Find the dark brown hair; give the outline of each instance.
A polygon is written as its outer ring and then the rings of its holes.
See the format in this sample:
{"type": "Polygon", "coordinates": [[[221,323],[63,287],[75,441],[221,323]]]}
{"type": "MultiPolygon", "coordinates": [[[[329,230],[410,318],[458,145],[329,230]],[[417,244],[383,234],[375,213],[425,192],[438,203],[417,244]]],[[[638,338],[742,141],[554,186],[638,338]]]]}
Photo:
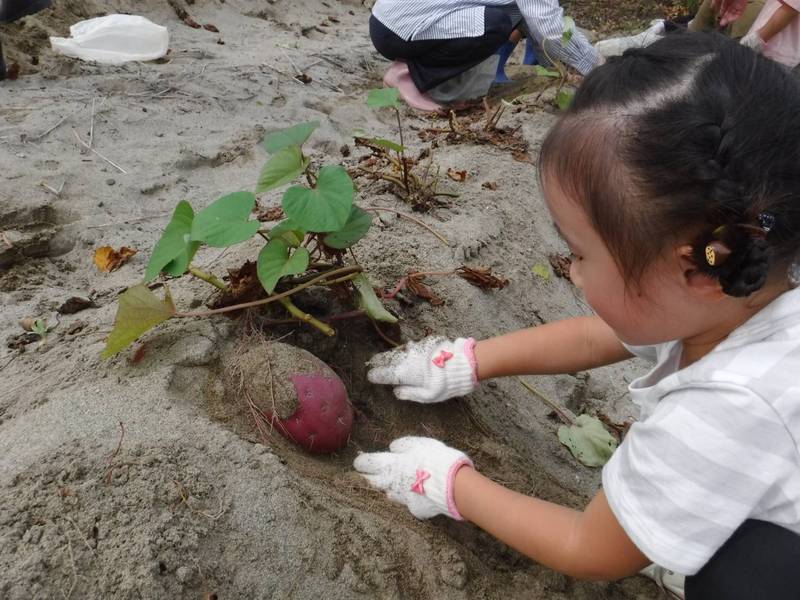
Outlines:
{"type": "Polygon", "coordinates": [[[800,83],[783,67],[717,34],[672,33],[646,48],[628,50],[587,75],[570,108],[547,136],[540,153],[539,170],[544,184],[553,181],[584,210],[613,255],[627,281],[635,284],[648,265],[673,243],[692,243],[697,268],[719,279],[724,293],[744,297],[763,287],[772,266],[786,268],[796,257],[800,236],[800,83]],[[723,265],[710,265],[703,259],[705,246],[718,239],[732,251],[723,265]],[[766,218],[768,232],[762,228],[766,218]]]}

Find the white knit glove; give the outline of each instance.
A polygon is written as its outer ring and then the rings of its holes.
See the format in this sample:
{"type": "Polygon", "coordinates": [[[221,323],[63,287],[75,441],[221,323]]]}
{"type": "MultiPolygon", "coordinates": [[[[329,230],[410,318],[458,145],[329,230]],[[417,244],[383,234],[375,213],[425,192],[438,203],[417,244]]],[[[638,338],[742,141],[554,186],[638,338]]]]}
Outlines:
{"type": "Polygon", "coordinates": [[[370,382],[378,384],[395,385],[394,392],[398,399],[424,403],[433,403],[468,394],[477,387],[477,368],[474,351],[475,342],[474,338],[459,338],[453,341],[440,337],[430,337],[418,342],[407,343],[406,347],[376,355],[368,363],[370,369],[367,375],[370,382]]]}
{"type": "Polygon", "coordinates": [[[739,40],[741,44],[748,47],[752,49],[757,53],[761,54],[766,46],[766,42],[762,39],[756,31],[752,31],[739,40]]]}
{"type": "Polygon", "coordinates": [[[384,491],[390,500],[406,505],[415,517],[424,519],[443,514],[458,520],[464,520],[456,508],[453,496],[453,485],[457,471],[463,466],[473,467],[473,463],[466,454],[431,438],[409,436],[397,439],[390,444],[388,452],[362,453],[354,460],[354,468],[368,480],[372,486],[384,491]]]}

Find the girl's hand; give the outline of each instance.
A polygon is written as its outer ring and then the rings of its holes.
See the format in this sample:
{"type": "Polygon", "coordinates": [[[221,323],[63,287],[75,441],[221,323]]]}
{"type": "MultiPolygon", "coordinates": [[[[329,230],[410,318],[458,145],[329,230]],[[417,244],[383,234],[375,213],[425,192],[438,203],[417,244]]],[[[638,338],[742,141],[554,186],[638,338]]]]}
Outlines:
{"type": "Polygon", "coordinates": [[[453,484],[457,471],[463,466],[474,466],[467,455],[431,438],[409,436],[397,439],[389,445],[389,452],[361,453],[354,461],[354,468],[368,480],[372,486],[386,492],[389,499],[406,505],[415,517],[424,519],[443,514],[458,520],[463,520],[456,507],[453,495],[453,484]]]}
{"type": "Polygon", "coordinates": [[[474,338],[459,338],[453,341],[440,337],[429,337],[420,342],[408,344],[403,348],[379,354],[372,358],[368,364],[370,369],[367,375],[370,382],[395,386],[394,393],[398,399],[424,403],[433,403],[468,394],[474,390],[478,383],[477,368],[474,351],[475,342],[474,338]]]}

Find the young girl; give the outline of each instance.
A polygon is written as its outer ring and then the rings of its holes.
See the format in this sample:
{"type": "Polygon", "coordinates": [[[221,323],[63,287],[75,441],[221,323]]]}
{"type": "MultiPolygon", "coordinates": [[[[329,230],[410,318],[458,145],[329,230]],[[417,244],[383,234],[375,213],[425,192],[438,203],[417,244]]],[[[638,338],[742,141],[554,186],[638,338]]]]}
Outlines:
{"type": "Polygon", "coordinates": [[[800,84],[784,68],[716,34],[672,34],[646,48],[629,51],[589,74],[576,95],[572,106],[547,137],[540,155],[540,177],[553,221],[572,251],[571,280],[582,290],[597,316],[570,319],[485,340],[432,338],[374,358],[369,380],[394,386],[398,398],[427,404],[470,393],[482,379],[519,374],[572,373],[638,356],[654,360],[655,368],[629,385],[633,401],[641,406],[641,416],[603,470],[603,487],[582,512],[516,493],[485,478],[465,454],[430,438],[406,437],[393,441],[388,452],[362,453],[353,464],[370,482],[421,519],[440,514],[468,520],[542,564],[574,577],[607,580],[633,575],[652,562],[686,576],[686,598],[779,600],[800,595],[800,289],[800,165],[800,84]]]}

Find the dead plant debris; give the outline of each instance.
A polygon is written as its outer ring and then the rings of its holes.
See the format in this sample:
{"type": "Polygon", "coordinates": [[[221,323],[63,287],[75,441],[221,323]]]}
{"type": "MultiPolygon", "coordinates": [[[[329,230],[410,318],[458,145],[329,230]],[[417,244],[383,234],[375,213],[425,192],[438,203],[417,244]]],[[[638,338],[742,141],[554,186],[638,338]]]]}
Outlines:
{"type": "Polygon", "coordinates": [[[102,272],[110,272],[119,268],[131,259],[138,251],[138,250],[123,245],[119,250],[115,250],[110,246],[103,246],[96,250],[94,256],[94,261],[98,269],[102,272]]]}
{"type": "Polygon", "coordinates": [[[563,279],[571,280],[570,276],[571,258],[567,255],[550,254],[548,259],[555,275],[563,279]]]}
{"type": "Polygon", "coordinates": [[[509,280],[503,277],[499,277],[493,274],[490,267],[471,267],[463,265],[456,270],[456,274],[470,283],[482,289],[503,289],[509,284],[509,280]]]}

